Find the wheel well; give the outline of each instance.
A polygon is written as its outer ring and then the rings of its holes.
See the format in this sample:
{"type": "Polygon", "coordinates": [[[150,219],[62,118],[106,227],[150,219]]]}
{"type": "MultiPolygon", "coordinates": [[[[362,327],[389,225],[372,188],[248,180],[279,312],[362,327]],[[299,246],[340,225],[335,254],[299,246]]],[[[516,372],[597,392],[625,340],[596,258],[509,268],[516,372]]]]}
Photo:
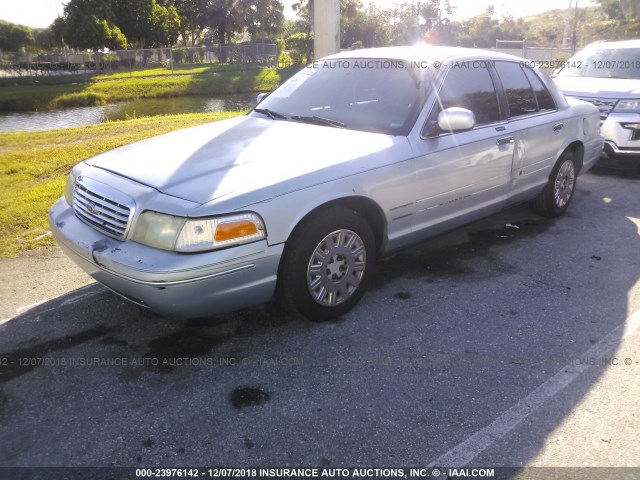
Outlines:
{"type": "Polygon", "coordinates": [[[578,174],[582,168],[583,164],[584,152],[584,145],[579,141],[575,141],[566,147],[565,151],[572,150],[574,154],[577,163],[576,168],[578,174]]]}
{"type": "Polygon", "coordinates": [[[306,214],[298,223],[294,229],[294,231],[310,217],[323,209],[336,206],[342,206],[352,209],[362,215],[370,226],[372,230],[376,244],[376,248],[379,252],[384,243],[384,239],[386,231],[386,220],[384,214],[379,206],[371,199],[364,197],[352,196],[354,197],[345,197],[330,201],[315,208],[306,214]]]}

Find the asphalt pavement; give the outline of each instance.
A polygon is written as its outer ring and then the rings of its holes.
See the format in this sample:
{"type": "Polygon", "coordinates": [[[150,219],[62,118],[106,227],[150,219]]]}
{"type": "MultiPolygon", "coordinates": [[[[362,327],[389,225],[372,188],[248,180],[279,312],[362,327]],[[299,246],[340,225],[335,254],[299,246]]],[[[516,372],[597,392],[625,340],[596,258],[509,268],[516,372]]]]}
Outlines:
{"type": "MultiPolygon", "coordinates": [[[[164,319],[130,304],[90,280],[55,248],[0,262],[0,466],[61,466],[394,467],[640,467],[640,200],[640,179],[600,172],[581,176],[568,214],[552,221],[538,216],[521,205],[381,261],[369,292],[352,312],[333,322],[318,324],[288,317],[272,305],[197,320],[164,319]]],[[[611,470],[620,478],[640,478],[639,470],[611,470]]]]}

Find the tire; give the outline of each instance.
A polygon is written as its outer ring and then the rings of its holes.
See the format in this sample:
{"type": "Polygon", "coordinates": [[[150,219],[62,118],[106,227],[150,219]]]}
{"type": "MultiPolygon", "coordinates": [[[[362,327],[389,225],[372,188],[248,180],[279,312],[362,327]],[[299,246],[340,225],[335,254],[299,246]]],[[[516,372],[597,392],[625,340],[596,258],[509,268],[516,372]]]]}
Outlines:
{"type": "Polygon", "coordinates": [[[552,170],[549,180],[543,191],[532,201],[532,208],[538,213],[544,216],[553,218],[562,215],[567,209],[575,192],[577,177],[577,171],[575,155],[572,150],[566,150],[561,156],[552,170]]]}
{"type": "Polygon", "coordinates": [[[287,242],[278,277],[277,297],[284,308],[293,313],[317,322],[330,320],[346,313],[356,305],[364,293],[376,262],[376,246],[371,227],[361,215],[352,209],[337,206],[324,209],[313,214],[298,226],[287,242]]]}

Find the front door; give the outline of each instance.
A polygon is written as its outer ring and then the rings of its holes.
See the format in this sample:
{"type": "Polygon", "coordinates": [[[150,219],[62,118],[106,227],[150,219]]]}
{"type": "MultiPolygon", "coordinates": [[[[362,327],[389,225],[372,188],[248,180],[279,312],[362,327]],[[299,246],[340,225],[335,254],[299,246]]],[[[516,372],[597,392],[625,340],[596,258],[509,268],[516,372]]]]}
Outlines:
{"type": "Polygon", "coordinates": [[[436,224],[451,226],[451,222],[462,223],[476,212],[498,202],[507,195],[511,177],[514,149],[514,139],[508,124],[501,120],[500,108],[495,86],[488,69],[479,62],[452,65],[445,77],[425,126],[422,137],[414,147],[418,154],[416,161],[416,194],[415,230],[422,230],[436,224]],[[448,107],[461,107],[472,111],[476,119],[476,126],[468,131],[447,132],[437,126],[438,113],[448,107]]]}

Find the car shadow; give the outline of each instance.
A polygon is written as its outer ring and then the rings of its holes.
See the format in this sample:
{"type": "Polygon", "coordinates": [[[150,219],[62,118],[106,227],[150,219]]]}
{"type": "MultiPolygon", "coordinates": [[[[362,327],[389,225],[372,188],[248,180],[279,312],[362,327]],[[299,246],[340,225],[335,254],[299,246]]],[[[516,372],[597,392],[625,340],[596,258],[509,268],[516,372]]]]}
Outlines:
{"type": "MultiPolygon", "coordinates": [[[[369,292],[352,312],[332,322],[316,324],[294,318],[272,305],[204,318],[185,320],[161,317],[128,303],[99,285],[92,285],[33,308],[0,326],[0,466],[163,466],[212,464],[241,466],[288,465],[332,466],[421,465],[437,459],[487,426],[624,323],[633,307],[626,294],[638,282],[638,226],[629,219],[640,219],[640,205],[634,201],[638,180],[598,175],[583,176],[568,214],[557,220],[542,219],[521,205],[380,261],[369,292]]],[[[522,466],[541,451],[550,432],[566,419],[607,368],[596,368],[587,382],[576,382],[568,398],[541,422],[527,425],[527,446],[512,441],[510,457],[477,456],[492,465],[522,466]]]]}

